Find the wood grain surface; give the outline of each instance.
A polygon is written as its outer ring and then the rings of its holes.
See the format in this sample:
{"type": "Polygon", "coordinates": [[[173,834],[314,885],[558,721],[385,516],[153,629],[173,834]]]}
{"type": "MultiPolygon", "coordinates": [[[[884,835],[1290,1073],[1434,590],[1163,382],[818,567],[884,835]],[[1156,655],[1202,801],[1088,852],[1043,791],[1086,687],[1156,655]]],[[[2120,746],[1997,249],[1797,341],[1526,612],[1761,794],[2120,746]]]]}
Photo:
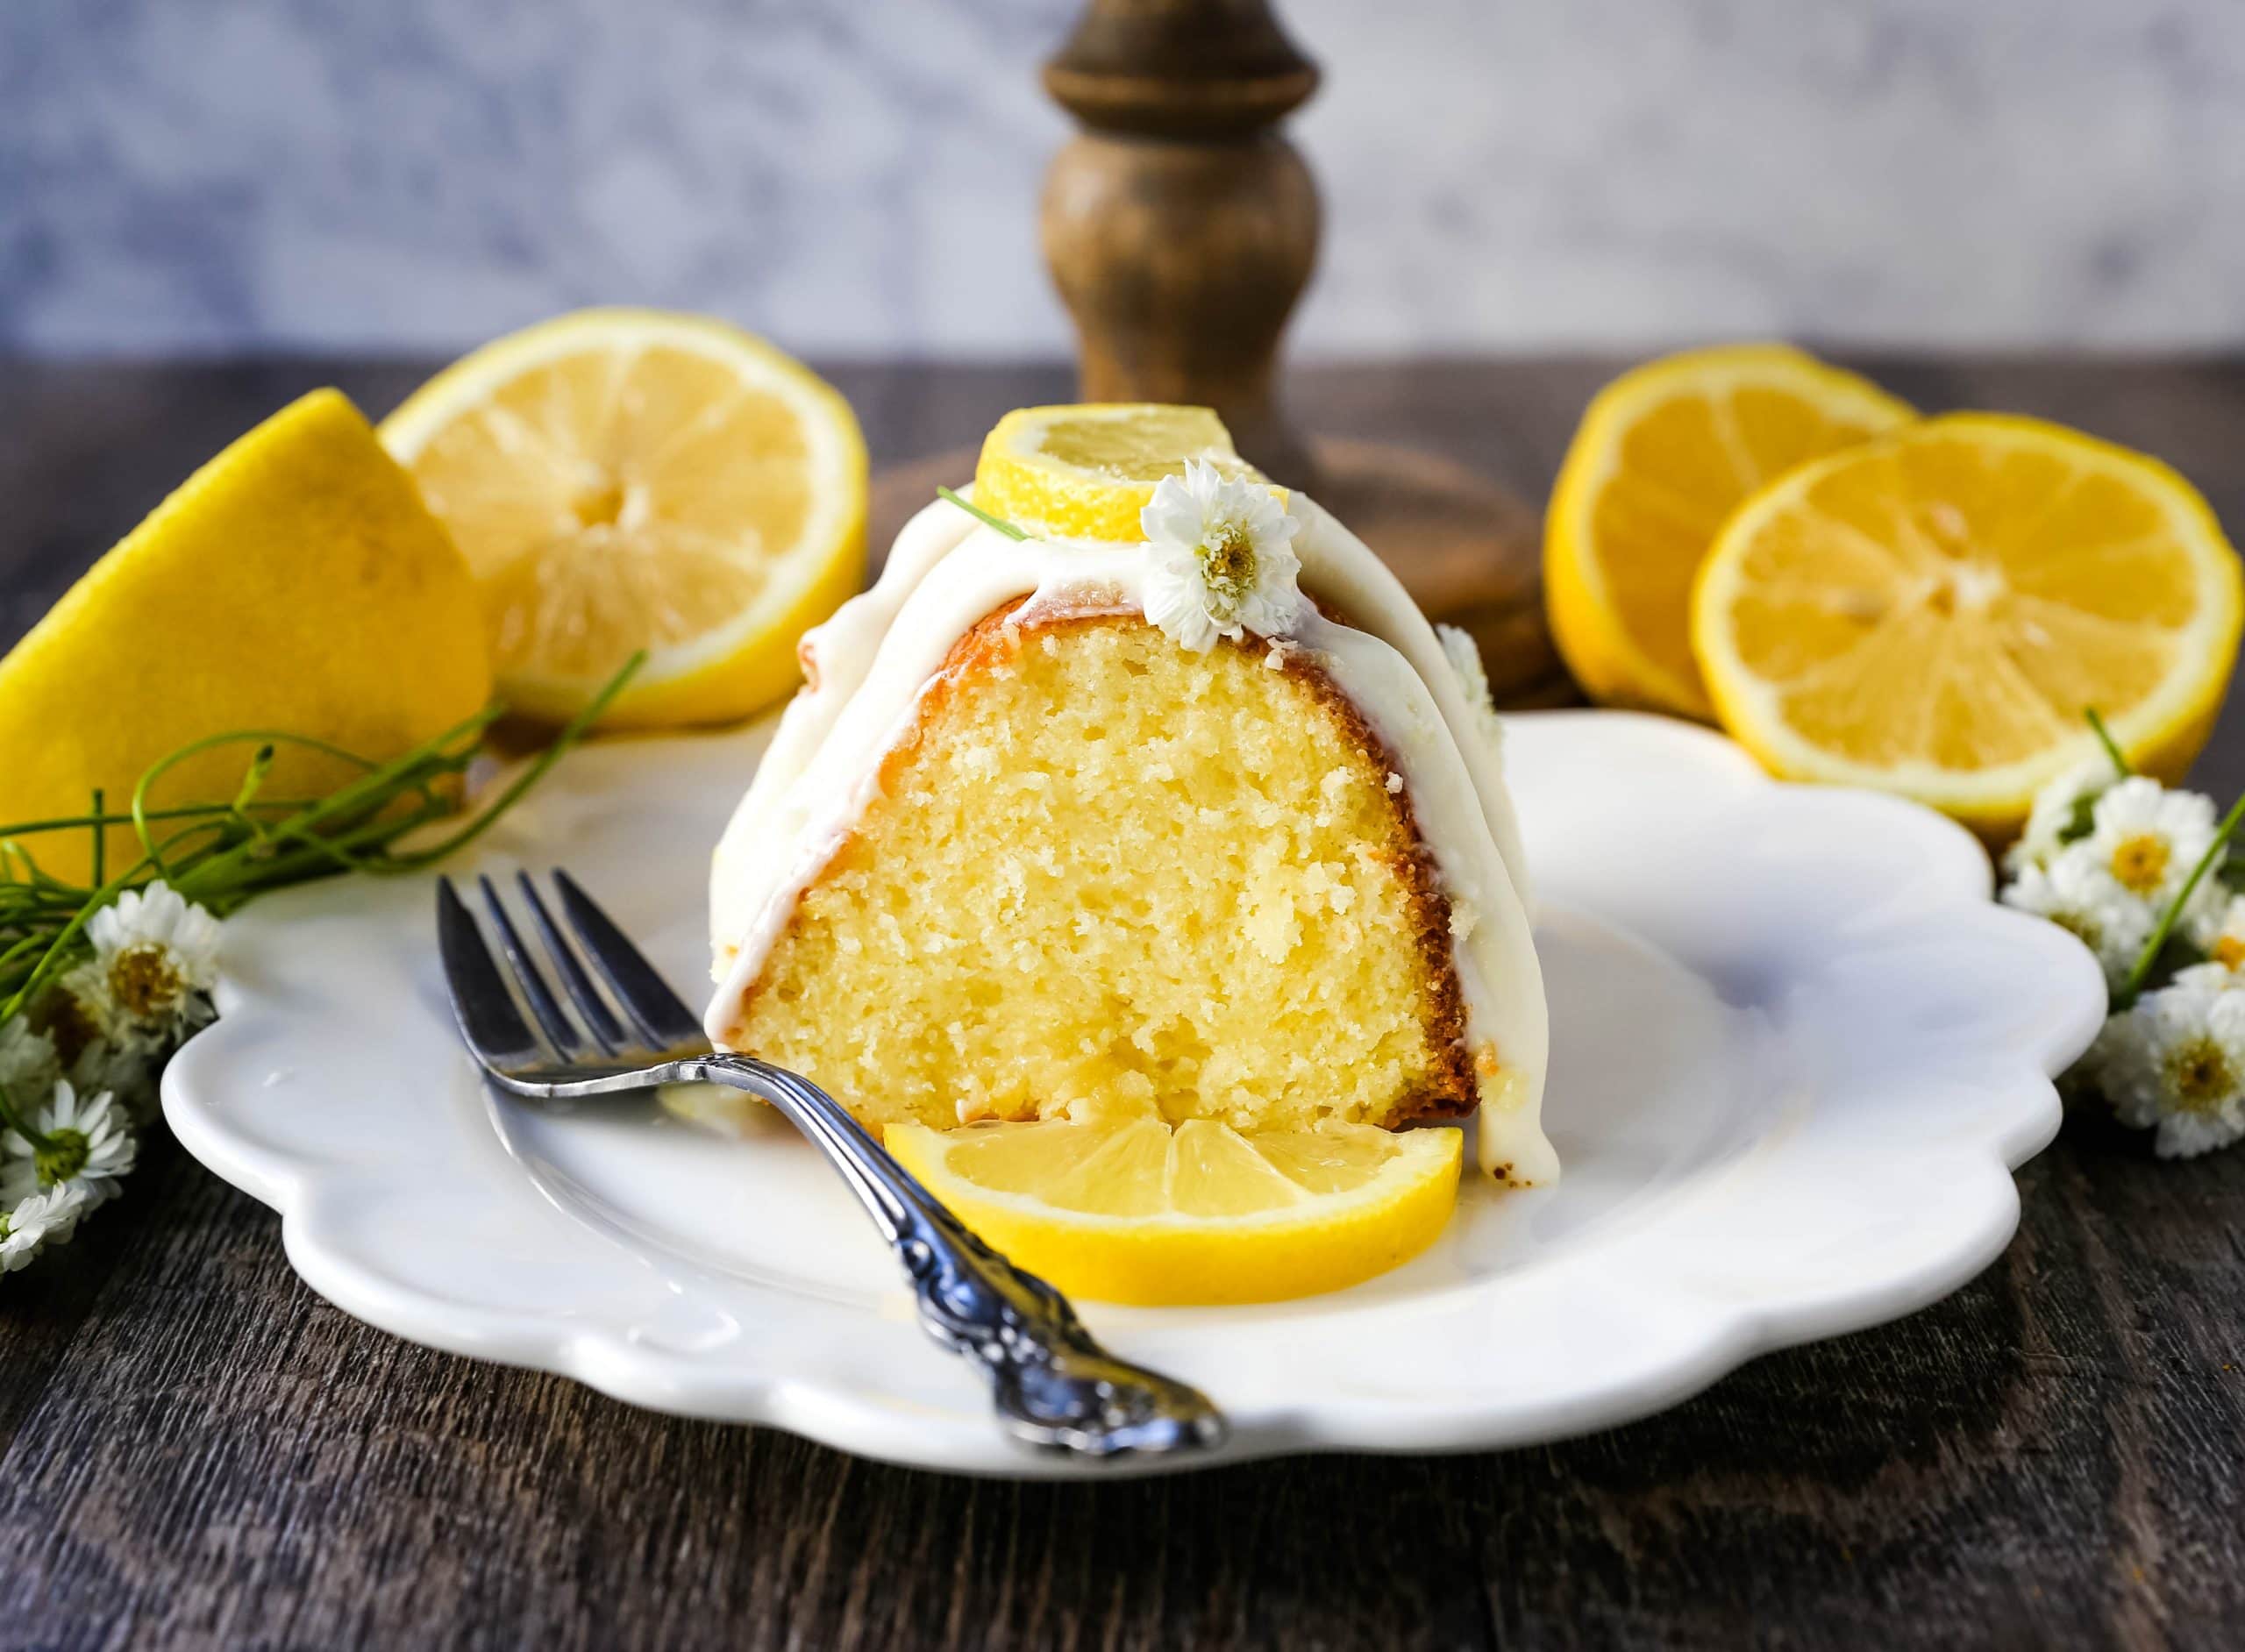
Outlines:
{"type": "MultiPolygon", "coordinates": [[[[2239,1645],[2245,1607],[2245,1151],[2167,1166],[2111,1128],[2077,1123],[2020,1174],[2021,1231],[1996,1264],[1947,1301],[1892,1326],[1760,1359],[1663,1417],[1550,1448],[1446,1459],[1322,1457],[1102,1486],[965,1482],[865,1463],[782,1435],[639,1413],[567,1382],[434,1353],[370,1330],[317,1299],[288,1268],[275,1217],[160,1143],[120,1201],[68,1249],[0,1285],[0,1646],[1025,1648],[1644,1646],[2239,1645]]],[[[0,365],[0,641],[25,626],[88,561],[219,445],[304,388],[336,381],[379,414],[420,378],[424,367],[275,363],[160,368],[0,365]]],[[[2230,363],[1908,360],[1861,363],[1922,407],[1997,406],[2049,415],[2163,453],[2206,488],[2234,532],[2245,527],[2245,368],[2230,363]]],[[[1312,432],[1422,445],[1540,499],[1577,413],[1613,361],[1402,364],[1297,374],[1294,405],[1312,432]]],[[[837,367],[880,462],[895,464],[969,442],[1007,407],[1066,394],[1060,369],[837,367]]],[[[2245,782],[2245,723],[2234,706],[2200,773],[2225,799],[2245,782]]]]}

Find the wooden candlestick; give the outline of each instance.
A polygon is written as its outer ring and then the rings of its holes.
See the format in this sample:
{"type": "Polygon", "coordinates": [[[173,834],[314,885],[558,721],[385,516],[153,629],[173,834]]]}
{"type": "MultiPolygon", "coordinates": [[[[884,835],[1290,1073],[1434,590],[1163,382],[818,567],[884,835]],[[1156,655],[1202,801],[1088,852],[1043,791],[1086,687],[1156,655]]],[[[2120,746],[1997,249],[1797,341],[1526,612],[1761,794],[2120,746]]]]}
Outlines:
{"type": "MultiPolygon", "coordinates": [[[[1277,389],[1279,339],[1315,264],[1321,215],[1314,179],[1279,125],[1317,89],[1319,69],[1286,39],[1265,0],[1091,0],[1073,33],[1044,72],[1046,88],[1082,127],[1051,163],[1042,207],[1042,240],[1052,276],[1077,325],[1081,398],[1205,404],[1219,410],[1243,454],[1275,479],[1311,494],[1382,554],[1431,614],[1465,625],[1479,642],[1500,704],[1544,703],[1572,694],[1543,623],[1536,517],[1500,487],[1450,459],[1385,444],[1301,436],[1286,419],[1277,389]]],[[[973,467],[952,456],[899,474],[881,502],[917,505],[930,490],[926,476],[950,464],[949,481],[973,467]]]]}
{"type": "Polygon", "coordinates": [[[1316,89],[1318,71],[1283,35],[1263,0],[1095,0],[1044,76],[1047,89],[1085,128],[1052,161],[1043,201],[1042,241],[1055,282],[1078,324],[1081,395],[1085,400],[1186,402],[1215,407],[1244,454],[1273,477],[1303,479],[1308,454],[1280,417],[1274,393],[1278,339],[1313,269],[1318,240],[1320,207],[1308,165],[1275,127],[1316,89]]]}

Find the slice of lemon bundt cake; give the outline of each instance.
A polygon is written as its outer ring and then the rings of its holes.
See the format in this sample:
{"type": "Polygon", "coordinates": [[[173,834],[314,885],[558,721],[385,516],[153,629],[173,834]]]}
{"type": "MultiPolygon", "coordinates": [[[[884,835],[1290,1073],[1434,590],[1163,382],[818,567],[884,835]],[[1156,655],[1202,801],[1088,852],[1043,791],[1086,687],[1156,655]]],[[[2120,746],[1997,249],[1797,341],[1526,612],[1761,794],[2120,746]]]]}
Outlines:
{"type": "Polygon", "coordinates": [[[1439,638],[1382,563],[1326,512],[1257,478],[1202,409],[1028,409],[994,431],[972,505],[939,500],[905,527],[878,583],[802,642],[804,683],[715,858],[711,919],[719,987],[707,1016],[712,1039],[808,1073],[872,1127],[1046,1118],[1080,1101],[1151,1102],[1168,1119],[1210,1118],[1244,1130],[1343,1122],[1396,1127],[1480,1114],[1483,1166],[1514,1183],[1550,1181],[1557,1165],[1538,1123],[1547,1036],[1543,993],[1520,894],[1521,857],[1479,662],[1461,632],[1439,638]],[[1139,540],[1067,537],[1132,522],[1139,540]],[[1162,451],[1133,452],[1132,426],[1158,431],[1162,451]],[[1010,498],[1031,520],[998,516],[1010,498]]]}

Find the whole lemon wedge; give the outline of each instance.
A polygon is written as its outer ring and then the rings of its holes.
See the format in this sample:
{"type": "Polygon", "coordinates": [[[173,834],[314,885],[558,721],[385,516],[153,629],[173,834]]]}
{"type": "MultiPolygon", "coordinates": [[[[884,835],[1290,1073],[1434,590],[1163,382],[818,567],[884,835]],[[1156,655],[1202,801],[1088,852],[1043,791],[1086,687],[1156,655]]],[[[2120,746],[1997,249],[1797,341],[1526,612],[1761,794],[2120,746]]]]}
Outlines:
{"type": "Polygon", "coordinates": [[[1599,701],[1709,719],[1714,710],[1690,650],[1689,602],[1696,573],[1725,518],[1750,493],[1788,469],[1908,422],[1914,410],[1866,381],[1784,345],[1732,345],[1683,352],[1640,366],[1612,382],[1593,400],[1570,445],[1547,513],[1544,562],[1547,603],[1555,639],[1574,677],[1599,701]]]}
{"type": "MultiPolygon", "coordinates": [[[[182,485],[86,574],[0,663],[0,825],[85,816],[96,787],[111,812],[125,810],[146,769],[189,743],[218,733],[259,728],[313,737],[377,761],[398,755],[475,713],[489,700],[491,680],[476,595],[460,552],[357,409],[337,390],[307,395],[234,442],[182,485]]],[[[197,755],[166,774],[158,804],[220,801],[236,795],[251,750],[236,746],[197,755]]],[[[284,744],[260,793],[273,800],[320,796],[363,771],[343,759],[284,744]]],[[[93,865],[91,831],[27,835],[21,844],[49,874],[82,883],[93,865]]],[[[139,841],[127,826],[110,828],[105,853],[112,872],[139,858],[139,841]]]]}
{"type": "Polygon", "coordinates": [[[796,641],[859,587],[865,572],[868,460],[857,423],[844,398],[802,365],[753,335],[706,317],[637,310],[591,310],[562,317],[493,342],[440,373],[383,421],[381,435],[459,542],[481,594],[501,695],[515,711],[558,723],[579,712],[637,651],[647,661],[601,719],[605,726],[670,726],[738,720],[788,693],[799,679],[796,641]]]}
{"type": "Polygon", "coordinates": [[[1145,403],[1081,403],[1024,408],[1008,413],[987,436],[975,475],[975,503],[984,510],[1039,535],[1121,542],[1144,539],[1139,516],[1161,478],[1181,474],[1188,459],[1208,463],[1227,474],[1252,477],[1257,474],[1237,455],[1229,431],[1213,410],[1203,407],[1145,403]]]}
{"type": "Polygon", "coordinates": [[[1139,1305],[1234,1304],[1281,1300],[1345,1288],[1399,1265],[1422,1251],[1440,1234],[1454,1208],[1462,1159],[1462,1135],[1448,1128],[1396,1132],[1351,1123],[1245,1134],[1207,1119],[1172,1124],[1150,1107],[1089,1110],[1085,1116],[1026,1123],[986,1123],[939,1131],[916,1125],[891,1124],[884,1137],[893,1155],[985,1242],[1067,1293],[1139,1305]]]}
{"type": "Polygon", "coordinates": [[[1748,500],[1722,528],[1698,579],[1692,637],[1723,726],[1778,775],[1891,789],[1939,808],[1999,840],[2019,828],[2042,785],[2095,750],[2085,713],[2096,709],[2133,764],[2162,780],[2177,780],[2206,741],[2227,687],[2245,616],[2239,559],[2203,497],[2181,476],[2156,460],[2056,424],[2019,417],[1963,413],[1928,420],[1793,471],[1748,500]]]}

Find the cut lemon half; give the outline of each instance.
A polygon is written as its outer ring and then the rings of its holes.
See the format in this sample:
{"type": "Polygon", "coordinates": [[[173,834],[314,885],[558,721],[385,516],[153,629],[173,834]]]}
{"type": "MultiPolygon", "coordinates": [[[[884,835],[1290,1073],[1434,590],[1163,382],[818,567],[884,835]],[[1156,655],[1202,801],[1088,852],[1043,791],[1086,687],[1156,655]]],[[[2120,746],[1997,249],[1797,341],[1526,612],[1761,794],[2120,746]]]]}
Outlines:
{"type": "Polygon", "coordinates": [[[2178,780],[2209,734],[2238,652],[2241,611],[2240,562],[2203,497],[2161,462],[2056,425],[2023,417],[1965,413],[1929,420],[1796,471],[1750,499],[1723,528],[1700,575],[1693,607],[1693,640],[1723,725],[1778,774],[1890,789],[1936,807],[1995,837],[2017,829],[2040,786],[2093,750],[2085,711],[2096,708],[2135,765],[2164,780],[2178,780]]]}
{"type": "Polygon", "coordinates": [[[1161,478],[1181,474],[1189,459],[1210,464],[1228,475],[1253,476],[1258,474],[1237,455],[1228,431],[1213,410],[1203,407],[1135,403],[1060,405],[1020,409],[1006,415],[986,438],[975,475],[975,502],[982,509],[1040,537],[1127,542],[1144,539],[1139,516],[1161,478]]]}
{"type": "Polygon", "coordinates": [[[1751,344],[1688,352],[1649,363],[1621,376],[1593,398],[1568,449],[1546,517],[1544,566],[1548,609],[1555,639],[1573,675],[1595,699],[1705,719],[1714,712],[1690,651],[1690,597],[1696,572],[1723,521],[1745,497],[1785,471],[1911,420],[1914,409],[1864,380],[1785,345],[1751,344]]]}
{"type": "Polygon", "coordinates": [[[382,442],[415,478],[431,510],[448,525],[478,582],[501,695],[517,711],[556,723],[575,714],[638,649],[648,663],[602,719],[610,727],[687,724],[738,719],[780,696],[796,681],[795,641],[859,587],[864,573],[868,461],[847,402],[801,364],[751,334],[706,318],[642,310],[593,310],[562,317],[492,343],[438,374],[381,424],[382,442]]]}
{"type": "Polygon", "coordinates": [[[1393,1133],[1370,1126],[1342,1124],[1245,1135],[1210,1120],[1172,1125],[1151,1113],[969,1127],[943,1132],[916,1125],[890,1125],[885,1137],[890,1151],[980,1237],[1070,1294],[1144,1306],[1272,1301],[1346,1287],[1399,1265],[1429,1245],[1450,1217],[1459,1178],[1461,1133],[1446,1128],[1393,1133]]]}

